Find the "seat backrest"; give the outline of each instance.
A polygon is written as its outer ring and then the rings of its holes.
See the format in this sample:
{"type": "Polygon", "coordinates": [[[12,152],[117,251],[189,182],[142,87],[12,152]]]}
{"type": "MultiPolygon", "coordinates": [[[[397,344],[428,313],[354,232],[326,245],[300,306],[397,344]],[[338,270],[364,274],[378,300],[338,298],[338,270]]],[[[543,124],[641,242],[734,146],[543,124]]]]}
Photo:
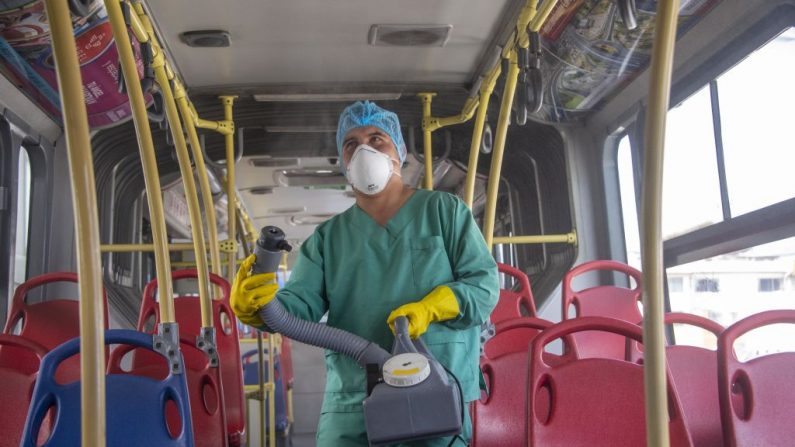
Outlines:
{"type": "MultiPolygon", "coordinates": [[[[528,381],[530,399],[527,406],[529,410],[528,423],[529,445],[560,446],[580,446],[607,445],[619,447],[645,445],[646,441],[643,376],[643,365],[623,360],[608,358],[570,358],[555,365],[544,358],[544,347],[554,340],[583,331],[605,331],[642,342],[642,330],[637,325],[616,319],[600,317],[583,317],[562,322],[543,331],[536,336],[531,345],[530,371],[528,381]]],[[[691,446],[692,442],[685,427],[678,397],[668,374],[669,428],[671,446],[691,446]]]]}
{"type": "MultiPolygon", "coordinates": [[[[681,403],[684,421],[696,447],[723,447],[723,440],[718,393],[717,374],[717,351],[694,346],[680,345],[671,345],[666,347],[666,355],[669,371],[681,403]]],[[[665,317],[665,324],[686,324],[698,327],[710,332],[718,338],[724,329],[720,324],[700,316],[684,313],[667,313],[665,317]]]]}
{"type": "MultiPolygon", "coordinates": [[[[259,384],[259,368],[257,350],[253,349],[248,351],[241,356],[241,360],[243,365],[244,381],[244,385],[255,385],[259,384]]],[[[280,357],[277,353],[274,357],[274,370],[275,380],[281,381],[283,377],[280,357]]],[[[263,361],[264,373],[263,377],[267,379],[268,371],[268,353],[267,348],[263,348],[263,361]]]]}
{"type": "Polygon", "coordinates": [[[281,353],[280,357],[281,359],[282,368],[285,383],[288,389],[292,388],[294,384],[294,377],[292,361],[292,350],[291,341],[289,338],[282,336],[281,353]]]}
{"type": "MultiPolygon", "coordinates": [[[[282,366],[283,362],[278,352],[274,357],[274,370],[275,414],[275,423],[277,432],[282,432],[287,429],[288,425],[287,398],[286,399],[287,387],[284,377],[282,366]]],[[[246,389],[250,391],[257,389],[260,381],[258,358],[256,349],[245,352],[241,358],[243,366],[246,389]]],[[[263,380],[268,381],[268,353],[267,348],[263,348],[264,361],[263,366],[263,380]]]]}
{"type": "Polygon", "coordinates": [[[524,272],[508,265],[499,263],[497,264],[499,272],[513,277],[519,285],[519,291],[500,289],[499,300],[490,316],[491,322],[497,324],[502,321],[525,316],[535,317],[536,313],[536,309],[528,277],[524,272]]]}
{"type": "Polygon", "coordinates": [[[526,385],[530,342],[540,331],[551,326],[551,322],[535,318],[525,317],[501,322],[497,324],[496,335],[488,340],[484,347],[485,356],[481,360],[481,368],[488,387],[488,394],[480,400],[474,401],[470,408],[473,423],[472,434],[473,445],[480,447],[494,446],[498,447],[526,445],[526,406],[527,398],[526,385]]]}
{"type": "MultiPolygon", "coordinates": [[[[13,297],[8,319],[3,332],[10,335],[21,320],[22,324],[19,335],[43,346],[48,350],[53,349],[66,341],[79,336],[79,300],[57,299],[31,304],[26,303],[26,296],[33,289],[50,284],[60,282],[69,282],[78,283],[78,275],[73,272],[52,272],[29,279],[17,287],[13,297]]],[[[61,382],[69,382],[80,379],[80,361],[78,355],[67,360],[57,373],[57,379],[61,382]]],[[[104,329],[108,329],[108,314],[106,293],[103,288],[104,329]]]]}
{"type": "MultiPolygon", "coordinates": [[[[215,328],[217,347],[221,369],[221,381],[224,397],[230,445],[239,445],[243,442],[246,424],[242,366],[240,360],[240,350],[237,320],[229,304],[231,287],[227,281],[220,276],[210,273],[209,278],[211,283],[222,289],[223,297],[212,300],[213,324],[215,328]]],[[[198,334],[201,328],[201,305],[197,296],[182,296],[174,300],[176,320],[182,334],[198,334]]],[[[156,278],[145,286],[137,327],[142,332],[150,319],[157,325],[160,321],[159,306],[155,299],[158,285],[156,278]]],[[[197,269],[181,269],[171,272],[174,281],[199,278],[197,269]]],[[[184,355],[189,356],[194,354],[204,357],[204,352],[189,350],[184,355]]],[[[140,362],[137,366],[144,366],[140,362]]]]}
{"type": "Polygon", "coordinates": [[[484,356],[488,359],[495,359],[506,354],[515,352],[528,353],[530,342],[540,331],[553,325],[553,323],[542,319],[530,317],[524,317],[505,321],[497,324],[495,328],[495,335],[484,344],[484,356]]]}
{"type": "MultiPolygon", "coordinates": [[[[180,348],[184,361],[184,374],[186,381],[190,411],[189,415],[194,428],[195,446],[226,446],[228,442],[227,437],[227,423],[219,368],[210,368],[208,357],[195,346],[195,341],[189,337],[180,336],[180,348]]],[[[148,350],[138,349],[134,346],[120,346],[111,353],[107,369],[111,373],[124,373],[122,365],[124,357],[131,352],[132,359],[128,374],[156,379],[168,375],[168,365],[162,361],[161,356],[148,350]]],[[[166,418],[170,425],[178,425],[181,416],[173,411],[166,411],[166,418]]]]}
{"type": "Polygon", "coordinates": [[[718,377],[721,414],[726,445],[731,446],[760,445],[791,445],[795,435],[795,426],[791,417],[795,410],[795,389],[792,385],[793,370],[795,372],[795,352],[786,352],[766,355],[744,362],[738,360],[733,349],[735,340],[749,331],[772,324],[785,323],[795,324],[795,310],[773,310],[759,313],[738,321],[724,330],[718,340],[718,377]]]}
{"type": "MultiPolygon", "coordinates": [[[[185,375],[176,375],[166,372],[164,379],[159,380],[127,374],[110,374],[106,376],[106,438],[114,440],[114,445],[123,446],[156,445],[161,446],[193,446],[193,428],[189,417],[188,394],[185,375]],[[166,424],[165,410],[168,401],[172,402],[180,418],[181,431],[172,437],[166,424]]],[[[21,444],[22,447],[35,447],[45,414],[54,407],[54,424],[49,438],[42,446],[76,446],[81,444],[81,430],[80,381],[59,384],[55,378],[55,371],[64,360],[77,354],[80,348],[80,338],[75,338],[59,346],[44,357],[34,390],[21,444]]],[[[130,330],[106,330],[105,335],[106,346],[112,344],[130,345],[139,348],[152,350],[153,336],[130,330]]]]}
{"type": "Polygon", "coordinates": [[[26,417],[30,402],[30,392],[34,383],[42,359],[47,351],[43,346],[19,336],[0,334],[0,350],[4,351],[5,362],[0,365],[0,396],[2,396],[2,407],[3,415],[0,419],[0,446],[19,446],[23,431],[26,417]]]}
{"type": "MultiPolygon", "coordinates": [[[[568,320],[570,306],[574,306],[577,317],[596,316],[615,318],[635,324],[642,322],[642,316],[637,306],[641,298],[642,286],[642,277],[639,271],[623,263],[607,260],[599,260],[584,263],[569,271],[564,277],[562,291],[562,321],[568,320]],[[577,291],[573,287],[573,282],[576,277],[591,271],[614,271],[624,273],[635,280],[636,288],[630,289],[610,285],[604,286],[597,286],[577,291]]],[[[581,358],[592,357],[599,357],[625,359],[627,354],[627,344],[625,339],[614,334],[602,332],[582,332],[574,335],[578,353],[581,358]]]]}

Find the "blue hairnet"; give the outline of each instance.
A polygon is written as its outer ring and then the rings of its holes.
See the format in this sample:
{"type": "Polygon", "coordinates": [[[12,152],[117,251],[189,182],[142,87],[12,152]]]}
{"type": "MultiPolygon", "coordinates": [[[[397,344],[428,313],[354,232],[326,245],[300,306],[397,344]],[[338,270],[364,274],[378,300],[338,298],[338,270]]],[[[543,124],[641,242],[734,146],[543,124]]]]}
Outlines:
{"type": "Polygon", "coordinates": [[[389,135],[397,150],[401,166],[405,160],[406,154],[406,146],[401,131],[399,120],[395,113],[384,109],[372,102],[368,101],[358,101],[348,106],[341,114],[338,124],[336,139],[338,154],[340,161],[340,165],[344,168],[344,164],[342,154],[342,148],[345,136],[352,129],[361,127],[372,126],[380,129],[389,135]]]}

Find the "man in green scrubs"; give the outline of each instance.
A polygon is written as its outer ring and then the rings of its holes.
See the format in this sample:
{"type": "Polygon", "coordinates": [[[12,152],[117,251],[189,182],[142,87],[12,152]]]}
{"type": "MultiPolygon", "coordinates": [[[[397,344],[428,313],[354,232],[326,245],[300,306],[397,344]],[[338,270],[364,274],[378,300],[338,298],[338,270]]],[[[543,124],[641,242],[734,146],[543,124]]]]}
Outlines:
{"type": "MultiPolygon", "coordinates": [[[[412,338],[421,336],[435,357],[455,375],[461,385],[464,402],[479,399],[479,346],[480,326],[488,318],[498,299],[498,285],[496,265],[468,208],[460,199],[447,193],[413,189],[403,184],[399,173],[406,151],[397,116],[370,102],[356,102],[345,109],[340,118],[337,136],[337,145],[343,169],[356,194],[356,205],[322,224],[302,245],[289,281],[278,293],[271,274],[252,275],[249,271],[254,258],[248,258],[241,267],[231,295],[232,308],[242,322],[258,327],[264,326],[255,312],[274,297],[294,316],[317,322],[328,312],[328,326],[340,328],[377,343],[386,350],[392,350],[393,336],[389,324],[398,316],[408,316],[412,338]]],[[[368,446],[361,402],[366,396],[366,374],[351,358],[329,350],[326,354],[327,381],[317,434],[318,447],[368,446]]],[[[466,445],[471,435],[471,423],[467,412],[461,438],[443,438],[411,443],[415,446],[466,445]]]]}

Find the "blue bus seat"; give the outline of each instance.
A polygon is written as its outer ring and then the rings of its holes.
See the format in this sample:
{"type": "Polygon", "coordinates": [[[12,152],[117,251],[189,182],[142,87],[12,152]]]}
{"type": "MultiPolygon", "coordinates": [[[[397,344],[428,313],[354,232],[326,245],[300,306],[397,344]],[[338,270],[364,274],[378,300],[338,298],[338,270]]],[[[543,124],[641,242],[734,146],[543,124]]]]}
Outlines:
{"type": "MultiPolygon", "coordinates": [[[[151,445],[193,447],[193,430],[189,415],[187,386],[184,375],[169,374],[161,380],[126,374],[110,374],[106,376],[106,433],[109,447],[151,445]],[[166,424],[165,409],[168,401],[173,402],[181,419],[181,430],[172,437],[166,424]]],[[[74,338],[53,350],[43,358],[39,375],[34,389],[21,443],[21,447],[35,447],[45,414],[54,406],[55,417],[50,436],[42,446],[78,446],[81,442],[81,430],[80,381],[58,385],[54,375],[59,365],[80,351],[80,338],[74,338]]],[[[153,336],[130,330],[106,330],[105,335],[105,345],[118,344],[152,350],[153,336]]]]}
{"type": "MultiPolygon", "coordinates": [[[[286,385],[281,367],[280,357],[276,354],[274,358],[275,412],[276,432],[283,432],[287,430],[289,424],[287,411],[286,396],[286,385]]],[[[244,383],[248,386],[259,385],[258,374],[257,349],[246,351],[241,357],[244,374],[244,383]]],[[[268,380],[268,371],[267,348],[263,348],[263,353],[265,357],[264,364],[264,380],[268,380]]],[[[270,421],[267,417],[267,406],[266,409],[266,421],[270,421]]]]}
{"type": "MultiPolygon", "coordinates": [[[[228,445],[228,436],[225,404],[221,380],[221,365],[218,369],[210,367],[207,355],[195,346],[195,341],[185,336],[180,336],[180,348],[184,361],[184,374],[186,378],[191,421],[194,428],[195,440],[194,444],[198,447],[222,447],[228,445]]],[[[110,372],[121,372],[123,358],[132,350],[131,367],[129,373],[155,379],[166,375],[168,366],[158,358],[158,354],[130,346],[120,346],[112,352],[108,367],[110,372]]],[[[177,426],[181,418],[172,408],[165,413],[170,426],[177,426]]]]}

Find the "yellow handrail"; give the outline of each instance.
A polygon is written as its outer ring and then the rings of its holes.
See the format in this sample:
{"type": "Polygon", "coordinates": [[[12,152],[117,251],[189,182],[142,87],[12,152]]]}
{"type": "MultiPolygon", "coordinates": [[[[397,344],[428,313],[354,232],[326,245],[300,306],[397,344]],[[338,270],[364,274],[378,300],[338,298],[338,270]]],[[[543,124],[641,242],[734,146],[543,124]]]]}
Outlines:
{"type": "MultiPolygon", "coordinates": [[[[168,242],[159,171],[143,93],[140,85],[135,60],[119,1],[105,0],[105,4],[108,14],[121,64],[133,115],[143,172],[147,200],[149,209],[153,242],[151,250],[154,254],[158,284],[160,314],[162,323],[173,323],[175,319],[170,260],[167,246],[168,242]]],[[[133,21],[138,27],[132,26],[137,37],[141,30],[146,37],[145,30],[139,21],[133,21]]],[[[104,244],[100,251],[106,252],[104,244]]]]}
{"type": "Polygon", "coordinates": [[[423,121],[423,129],[432,132],[444,127],[458,124],[462,124],[470,120],[474,115],[478,107],[479,101],[478,96],[472,96],[467,98],[461,112],[457,115],[446,117],[435,117],[429,116],[428,119],[423,121]]]}
{"type": "Polygon", "coordinates": [[[63,117],[74,209],[75,229],[80,296],[79,305],[80,309],[81,421],[81,440],[83,446],[104,447],[106,443],[104,343],[102,298],[103,294],[99,245],[99,230],[94,169],[87,115],[83,93],[82,83],[69,8],[65,0],[45,0],[45,6],[49,22],[63,117]]]}
{"type": "Polygon", "coordinates": [[[495,133],[495,138],[487,190],[487,197],[483,228],[484,237],[490,250],[493,246],[494,228],[496,213],[496,206],[502,162],[510,119],[511,110],[514,98],[519,72],[516,49],[508,54],[509,67],[506,77],[500,113],[495,133]]]}
{"type": "Polygon", "coordinates": [[[276,387],[275,378],[274,351],[273,347],[275,346],[273,333],[269,333],[268,336],[269,347],[268,352],[268,411],[269,421],[268,429],[269,447],[276,447],[275,398],[276,394],[275,385],[276,387]]]}
{"type": "Polygon", "coordinates": [[[647,447],[667,447],[669,443],[664,327],[662,234],[661,227],[664,148],[666,119],[668,109],[679,6],[679,0],[658,2],[653,50],[650,68],[648,112],[645,125],[642,206],[643,247],[642,252],[643,298],[644,377],[647,447]]]}
{"type": "MultiPolygon", "coordinates": [[[[236,189],[235,166],[234,140],[233,104],[237,96],[220,96],[224,112],[224,119],[227,123],[231,123],[230,133],[224,133],[226,153],[226,165],[227,173],[226,178],[227,184],[228,217],[227,229],[228,239],[232,241],[236,241],[236,226],[237,222],[236,213],[237,206],[236,202],[237,198],[236,189]]],[[[228,253],[228,269],[227,273],[230,283],[233,282],[236,272],[236,253],[228,253]]]]}
{"type": "Polygon", "coordinates": [[[222,270],[222,266],[220,258],[215,208],[208,178],[202,150],[194,122],[194,117],[191,111],[187,98],[184,86],[178,80],[174,82],[175,86],[174,93],[188,137],[192,151],[194,161],[198,175],[204,210],[207,227],[207,234],[209,242],[211,262],[211,271],[216,274],[220,275],[222,270]]]}
{"type": "Polygon", "coordinates": [[[572,233],[549,235],[519,236],[497,237],[493,237],[493,244],[537,244],[554,243],[577,244],[577,235],[575,231],[570,232],[572,233]]]}
{"type": "Polygon", "coordinates": [[[542,5],[542,9],[539,11],[537,13],[530,23],[529,28],[532,32],[539,32],[543,25],[558,2],[558,0],[546,0],[542,5]]]}
{"type": "Polygon", "coordinates": [[[497,80],[501,71],[501,65],[498,63],[489,73],[482,82],[479,94],[480,98],[477,111],[476,120],[474,125],[467,170],[467,174],[465,182],[464,200],[467,206],[471,208],[474,200],[474,193],[479,153],[483,134],[486,116],[489,105],[489,100],[496,85],[497,80]]]}
{"type": "MultiPolygon", "coordinates": [[[[212,305],[209,288],[207,257],[198,198],[186,142],[178,114],[176,105],[165,67],[164,56],[161,50],[160,57],[156,56],[152,64],[155,74],[155,79],[160,87],[163,97],[165,109],[175,146],[186,198],[197,267],[198,287],[201,311],[202,328],[213,328],[212,305]]],[[[154,40],[151,45],[156,46],[154,40]]]]}

